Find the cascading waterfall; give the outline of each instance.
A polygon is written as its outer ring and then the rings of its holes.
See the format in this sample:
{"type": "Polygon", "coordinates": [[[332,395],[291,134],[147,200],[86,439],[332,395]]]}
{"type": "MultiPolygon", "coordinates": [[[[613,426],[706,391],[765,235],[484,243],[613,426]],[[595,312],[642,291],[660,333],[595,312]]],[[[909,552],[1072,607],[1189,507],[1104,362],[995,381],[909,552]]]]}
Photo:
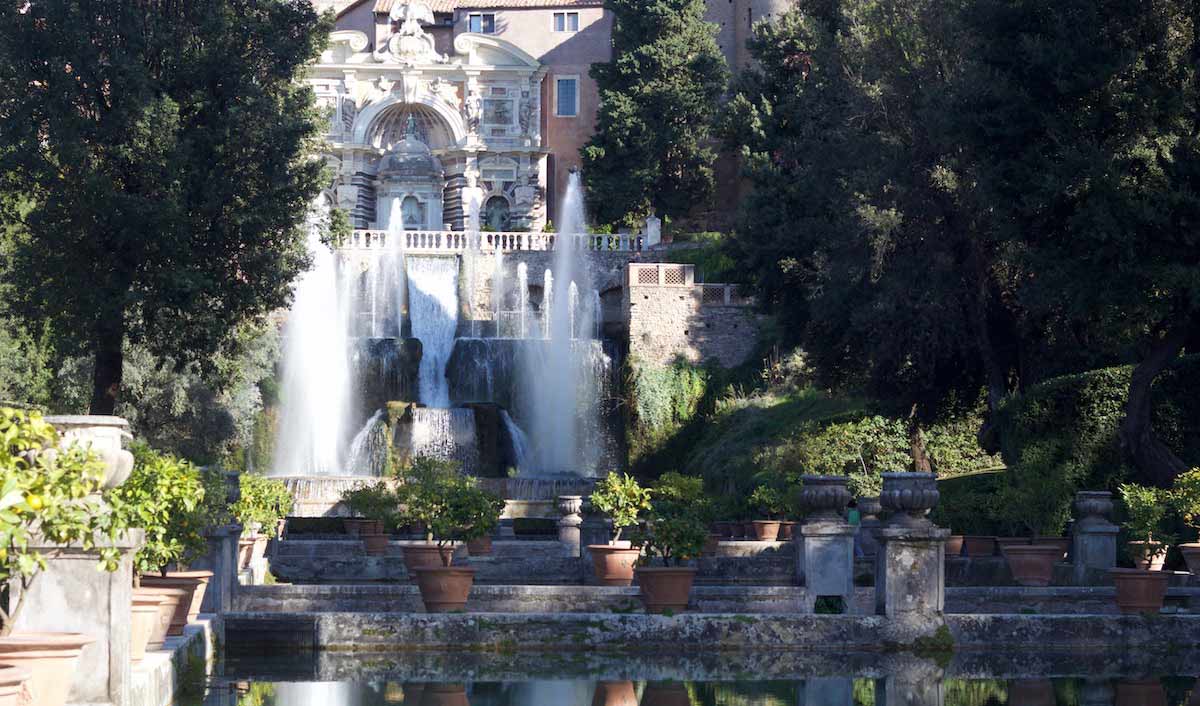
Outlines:
{"type": "Polygon", "coordinates": [[[413,336],[422,342],[422,355],[419,368],[419,398],[426,406],[444,408],[450,405],[449,389],[445,374],[445,366],[453,349],[458,317],[458,259],[451,257],[414,257],[408,257],[406,271],[408,283],[409,313],[413,336]]]}
{"type": "Polygon", "coordinates": [[[515,422],[507,410],[501,410],[501,419],[511,443],[513,456],[513,465],[519,471],[529,468],[529,440],[525,433],[515,422]]]}
{"type": "MultiPolygon", "coordinates": [[[[315,208],[308,222],[308,246],[313,262],[312,268],[300,276],[294,286],[294,300],[284,328],[280,422],[272,471],[272,475],[319,475],[341,473],[341,454],[350,408],[350,380],[346,315],[340,303],[349,299],[339,288],[337,256],[321,241],[318,224],[329,212],[327,203],[324,212],[315,208]]],[[[348,287],[350,278],[346,277],[343,284],[348,287]]]]}
{"type": "Polygon", "coordinates": [[[478,465],[479,459],[474,411],[468,408],[439,409],[429,408],[417,408],[412,411],[411,432],[408,443],[411,456],[427,456],[458,461],[464,472],[473,473],[478,465]]]}
{"type": "Polygon", "coordinates": [[[352,475],[371,476],[381,476],[384,472],[391,443],[388,433],[388,427],[383,421],[385,411],[381,410],[373,415],[356,435],[351,443],[348,455],[347,469],[352,475]]]}

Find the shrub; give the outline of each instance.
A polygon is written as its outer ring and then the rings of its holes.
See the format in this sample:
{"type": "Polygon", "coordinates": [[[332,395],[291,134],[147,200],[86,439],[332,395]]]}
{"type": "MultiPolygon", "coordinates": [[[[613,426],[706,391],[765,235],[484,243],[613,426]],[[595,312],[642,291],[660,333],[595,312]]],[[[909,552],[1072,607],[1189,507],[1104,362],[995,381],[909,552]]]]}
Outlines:
{"type": "Polygon", "coordinates": [[[139,442],[131,448],[135,459],[134,469],[126,482],[106,494],[107,501],[111,504],[120,524],[145,529],[145,544],[134,556],[134,567],[138,573],[165,571],[173,564],[185,565],[207,551],[207,532],[213,525],[220,524],[227,518],[224,511],[225,498],[223,477],[218,472],[204,473],[193,464],[169,454],[160,453],[139,442]]]}
{"type": "Polygon", "coordinates": [[[38,536],[61,547],[73,545],[99,552],[101,568],[112,572],[119,566],[120,554],[115,548],[98,545],[97,538],[114,535],[125,527],[115,522],[111,513],[96,495],[104,479],[104,466],[96,457],[77,447],[57,450],[57,432],[38,414],[0,407],[0,566],[0,581],[21,588],[15,606],[6,601],[0,604],[0,636],[10,634],[24,604],[24,597],[46,566],[47,557],[29,545],[38,536]]]}
{"type": "Polygon", "coordinates": [[[1185,525],[1194,531],[1200,531],[1200,468],[1194,468],[1178,476],[1169,495],[1171,505],[1185,525]]]}
{"type": "Polygon", "coordinates": [[[399,499],[385,481],[379,481],[375,483],[349,489],[343,492],[341,500],[354,515],[367,519],[381,522],[387,526],[394,526],[397,521],[399,499]]]}
{"type": "Polygon", "coordinates": [[[772,485],[760,485],[754,489],[749,498],[749,504],[761,513],[760,517],[764,516],[769,519],[777,519],[787,510],[784,493],[778,488],[772,485]]]}
{"type": "Polygon", "coordinates": [[[1141,486],[1134,484],[1121,484],[1118,489],[1128,517],[1123,524],[1131,541],[1142,542],[1140,546],[1141,558],[1148,558],[1157,554],[1174,540],[1163,532],[1163,523],[1167,512],[1166,492],[1160,489],[1141,486]]]}
{"type": "Polygon", "coordinates": [[[668,472],[659,477],[650,489],[654,505],[675,504],[691,507],[706,524],[715,519],[716,511],[713,500],[704,494],[703,479],[674,472],[668,472]]]}
{"type": "Polygon", "coordinates": [[[427,541],[435,540],[434,524],[439,514],[446,510],[447,488],[461,478],[457,463],[430,457],[417,456],[412,458],[406,467],[402,467],[398,472],[400,479],[396,494],[400,522],[418,524],[425,527],[427,541]]]}
{"type": "MultiPolygon", "coordinates": [[[[430,527],[439,547],[443,547],[455,541],[468,541],[488,535],[495,529],[505,505],[503,499],[479,487],[476,478],[459,476],[439,486],[441,496],[438,501],[442,509],[434,518],[430,527]]],[[[451,553],[443,553],[441,557],[444,565],[449,567],[452,557],[451,553]]]]}
{"type": "Polygon", "coordinates": [[[641,486],[636,479],[626,474],[613,473],[608,475],[597,483],[591,496],[592,506],[609,516],[616,530],[613,542],[619,540],[623,529],[636,526],[641,513],[650,509],[650,492],[641,486]]]}
{"type": "MultiPolygon", "coordinates": [[[[647,510],[644,526],[636,528],[631,535],[632,544],[643,549],[642,563],[648,563],[655,557],[660,558],[665,566],[678,565],[687,560],[699,556],[708,535],[707,523],[701,505],[688,501],[690,494],[674,494],[666,491],[661,498],[656,497],[647,510]]],[[[680,484],[678,478],[686,478],[675,473],[671,485],[677,488],[680,484]]]]}
{"type": "Polygon", "coordinates": [[[292,511],[293,499],[286,486],[282,481],[272,479],[253,473],[241,473],[240,478],[240,500],[232,507],[232,513],[244,527],[256,523],[272,531],[279,520],[287,516],[292,511]]]}

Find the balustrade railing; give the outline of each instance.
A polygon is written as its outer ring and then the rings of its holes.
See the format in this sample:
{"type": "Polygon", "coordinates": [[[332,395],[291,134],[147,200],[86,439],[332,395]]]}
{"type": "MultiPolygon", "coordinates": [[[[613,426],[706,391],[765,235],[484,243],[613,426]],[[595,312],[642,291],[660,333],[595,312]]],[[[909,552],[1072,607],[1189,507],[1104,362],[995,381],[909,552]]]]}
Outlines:
{"type": "Polygon", "coordinates": [[[451,253],[469,251],[493,252],[498,249],[504,252],[531,251],[552,251],[563,238],[573,238],[577,249],[592,251],[634,252],[643,250],[644,236],[623,234],[563,234],[531,232],[408,231],[394,233],[387,230],[356,229],[340,248],[344,250],[373,250],[394,249],[414,253],[451,253]]]}

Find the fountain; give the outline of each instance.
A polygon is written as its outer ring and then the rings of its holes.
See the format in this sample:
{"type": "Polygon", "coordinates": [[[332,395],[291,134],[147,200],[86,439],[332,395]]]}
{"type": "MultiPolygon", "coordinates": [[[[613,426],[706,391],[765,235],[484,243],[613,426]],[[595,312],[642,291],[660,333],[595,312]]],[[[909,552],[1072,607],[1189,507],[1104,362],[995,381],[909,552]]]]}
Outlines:
{"type": "Polygon", "coordinates": [[[445,373],[445,365],[453,348],[458,320],[458,259],[445,257],[409,257],[407,265],[409,313],[413,336],[421,341],[422,351],[419,373],[419,400],[429,407],[448,407],[450,402],[445,373]]]}

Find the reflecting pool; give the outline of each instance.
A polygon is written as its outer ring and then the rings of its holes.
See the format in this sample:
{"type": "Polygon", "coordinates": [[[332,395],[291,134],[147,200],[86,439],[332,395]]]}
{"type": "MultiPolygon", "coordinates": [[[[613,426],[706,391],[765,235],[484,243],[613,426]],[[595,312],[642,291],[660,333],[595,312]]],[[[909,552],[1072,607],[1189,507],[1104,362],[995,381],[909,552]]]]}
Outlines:
{"type": "Polygon", "coordinates": [[[1200,665],[1197,653],[1149,654],[1001,654],[975,653],[919,656],[907,653],[818,653],[750,651],[685,655],[512,653],[492,654],[463,653],[363,655],[334,653],[228,656],[204,686],[176,706],[381,706],[398,703],[413,706],[1168,706],[1200,706],[1200,689],[1192,665],[1200,665]]]}

